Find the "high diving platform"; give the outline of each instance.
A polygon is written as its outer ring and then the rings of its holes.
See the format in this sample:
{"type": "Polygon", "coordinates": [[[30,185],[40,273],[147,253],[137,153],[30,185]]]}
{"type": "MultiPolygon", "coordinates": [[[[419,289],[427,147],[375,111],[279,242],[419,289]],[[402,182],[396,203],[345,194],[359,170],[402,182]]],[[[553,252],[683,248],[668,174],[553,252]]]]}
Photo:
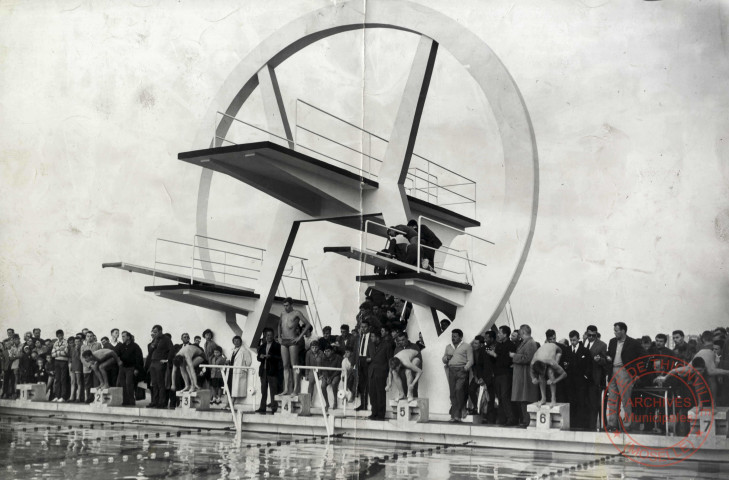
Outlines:
{"type": "Polygon", "coordinates": [[[126,271],[132,273],[137,273],[173,281],[179,284],[186,284],[195,286],[216,287],[228,287],[233,289],[246,291],[252,293],[254,289],[250,289],[219,282],[214,282],[197,277],[191,277],[168,271],[133,264],[124,262],[110,262],[102,264],[102,268],[114,268],[126,271]]]}
{"type": "MultiPolygon", "coordinates": [[[[250,291],[220,286],[192,285],[164,285],[162,286],[147,286],[144,290],[160,297],[216,311],[246,315],[253,311],[257,302],[260,298],[259,294],[250,291]]],[[[276,295],[270,311],[271,314],[278,316],[283,312],[283,303],[285,298],[276,295]]],[[[298,307],[304,307],[308,305],[308,301],[304,300],[293,299],[293,306],[298,307]]]]}
{"type": "Polygon", "coordinates": [[[277,199],[290,206],[315,217],[333,215],[339,216],[343,212],[358,214],[361,197],[361,190],[378,189],[378,183],[355,173],[269,141],[258,142],[220,147],[180,153],[177,159],[228,175],[261,191],[277,199]]]}
{"type": "Polygon", "coordinates": [[[324,247],[324,253],[334,253],[382,269],[399,271],[395,273],[356,276],[356,280],[378,290],[404,299],[411,302],[439,310],[454,320],[458,308],[464,306],[472,289],[470,284],[455,281],[434,273],[403,262],[354,247],[346,246],[324,247]]]}
{"type": "MultiPolygon", "coordinates": [[[[178,159],[188,163],[228,175],[261,191],[309,215],[316,217],[334,217],[333,222],[360,229],[363,222],[336,222],[337,218],[361,214],[362,195],[379,188],[379,182],[365,176],[326,162],[296,150],[268,141],[263,141],[178,153],[178,159]]],[[[444,207],[410,195],[405,195],[413,216],[425,216],[461,230],[480,226],[480,222],[444,207]]]]}

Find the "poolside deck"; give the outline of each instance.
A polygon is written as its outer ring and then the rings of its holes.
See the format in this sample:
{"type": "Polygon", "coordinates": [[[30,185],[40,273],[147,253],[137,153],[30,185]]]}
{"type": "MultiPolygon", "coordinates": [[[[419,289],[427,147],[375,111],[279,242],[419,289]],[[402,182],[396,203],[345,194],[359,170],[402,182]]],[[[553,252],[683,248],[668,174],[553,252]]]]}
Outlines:
{"type": "MultiPolygon", "coordinates": [[[[345,417],[341,417],[341,409],[335,412],[334,432],[350,438],[396,442],[448,445],[467,444],[471,446],[523,450],[540,450],[597,455],[610,455],[619,453],[615,445],[627,445],[631,439],[622,433],[613,437],[612,443],[605,432],[564,431],[511,428],[464,423],[458,424],[436,421],[425,423],[410,423],[407,430],[402,430],[394,419],[383,421],[371,421],[366,418],[367,412],[360,412],[358,417],[350,409],[345,417]]],[[[80,404],[40,402],[36,403],[0,399],[0,414],[30,417],[51,417],[57,419],[92,421],[107,421],[145,425],[160,425],[183,428],[226,429],[234,430],[231,414],[223,409],[204,411],[149,409],[142,407],[98,407],[80,404]]],[[[309,417],[288,417],[281,415],[261,415],[250,412],[242,412],[243,430],[248,432],[305,435],[326,435],[326,430],[320,413],[314,413],[309,417]]],[[[729,437],[711,437],[691,458],[695,460],[718,461],[725,460],[729,449],[729,437]]],[[[659,449],[673,446],[680,438],[631,433],[632,440],[646,446],[659,449]]]]}

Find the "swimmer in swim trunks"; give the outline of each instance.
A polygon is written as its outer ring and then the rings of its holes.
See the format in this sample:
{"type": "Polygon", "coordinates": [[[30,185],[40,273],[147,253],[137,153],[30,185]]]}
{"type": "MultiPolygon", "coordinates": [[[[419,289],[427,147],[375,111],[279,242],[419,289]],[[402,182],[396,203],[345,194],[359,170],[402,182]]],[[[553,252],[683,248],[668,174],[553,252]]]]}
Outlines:
{"type": "Polygon", "coordinates": [[[407,390],[402,384],[400,390],[402,395],[400,399],[405,398],[405,392],[407,392],[407,397],[408,401],[413,400],[414,396],[413,392],[417,384],[422,373],[422,362],[420,356],[420,351],[408,348],[397,353],[389,362],[390,369],[385,390],[387,391],[391,388],[392,378],[401,385],[400,369],[404,367],[407,386],[407,390]]]}
{"type": "Polygon", "coordinates": [[[105,389],[109,388],[109,383],[107,370],[115,362],[121,367],[123,364],[116,352],[110,349],[100,349],[93,352],[89,350],[83,351],[82,356],[83,362],[87,364],[93,371],[100,383],[98,387],[100,389],[105,389]]]}
{"type": "Polygon", "coordinates": [[[299,364],[299,351],[300,347],[299,343],[306,331],[312,328],[310,323],[301,311],[293,308],[293,301],[291,297],[284,299],[284,312],[281,316],[278,328],[278,333],[281,345],[281,353],[284,371],[284,383],[282,395],[290,395],[299,391],[299,375],[293,372],[292,365],[295,366],[299,364]],[[301,327],[300,332],[296,333],[298,327],[301,327]],[[291,387],[292,382],[293,384],[293,390],[291,387]]]}
{"type": "Polygon", "coordinates": [[[187,344],[180,349],[173,359],[173,363],[172,382],[173,380],[172,390],[177,390],[176,379],[176,374],[179,369],[185,385],[183,392],[192,391],[193,392],[199,390],[199,386],[197,382],[197,375],[195,370],[199,365],[204,363],[206,359],[203,349],[197,345],[193,344],[187,344]]]}
{"type": "Polygon", "coordinates": [[[540,408],[546,401],[546,385],[550,385],[551,399],[550,406],[556,405],[556,384],[560,381],[567,377],[567,373],[560,367],[558,363],[561,356],[561,349],[556,343],[545,343],[536,351],[532,360],[530,370],[532,383],[540,385],[541,399],[536,403],[540,408]],[[555,371],[558,375],[555,379],[555,371]]]}

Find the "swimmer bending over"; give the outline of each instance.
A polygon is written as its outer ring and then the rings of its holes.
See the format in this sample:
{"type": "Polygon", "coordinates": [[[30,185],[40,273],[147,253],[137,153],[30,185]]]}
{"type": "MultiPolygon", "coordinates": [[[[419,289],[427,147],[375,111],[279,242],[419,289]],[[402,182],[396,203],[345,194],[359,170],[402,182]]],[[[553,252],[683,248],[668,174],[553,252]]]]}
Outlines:
{"type": "Polygon", "coordinates": [[[405,398],[405,394],[406,390],[408,401],[413,400],[414,396],[413,392],[422,374],[420,354],[419,350],[406,348],[397,353],[389,362],[390,369],[385,390],[388,391],[391,387],[392,378],[399,382],[401,381],[399,374],[400,368],[405,368],[405,374],[407,385],[407,389],[401,386],[402,395],[400,399],[405,398]]]}
{"type": "Polygon", "coordinates": [[[107,370],[115,361],[120,368],[123,364],[116,352],[110,349],[101,349],[94,351],[87,350],[82,353],[82,360],[92,369],[100,383],[98,388],[103,390],[109,388],[109,383],[107,370]]]}
{"type": "Polygon", "coordinates": [[[192,391],[193,392],[199,390],[195,369],[200,365],[206,361],[204,350],[196,344],[187,344],[180,349],[173,359],[172,384],[172,390],[177,390],[176,379],[176,374],[179,369],[185,385],[183,392],[192,391]]]}
{"type": "Polygon", "coordinates": [[[544,343],[535,353],[531,363],[530,371],[532,382],[539,385],[541,394],[541,399],[536,403],[540,408],[546,401],[546,385],[550,386],[551,399],[550,406],[556,405],[556,384],[560,381],[567,377],[567,373],[559,365],[559,360],[561,356],[561,349],[556,343],[544,343]],[[559,375],[555,379],[555,371],[559,375]]]}

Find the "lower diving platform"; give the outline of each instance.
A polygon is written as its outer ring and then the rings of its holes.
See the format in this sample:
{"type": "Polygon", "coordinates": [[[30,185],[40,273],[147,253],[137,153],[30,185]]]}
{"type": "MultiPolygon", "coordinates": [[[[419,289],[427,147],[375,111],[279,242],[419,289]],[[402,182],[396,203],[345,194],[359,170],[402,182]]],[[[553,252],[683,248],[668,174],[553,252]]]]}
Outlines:
{"type": "Polygon", "coordinates": [[[418,267],[372,252],[365,251],[355,247],[344,246],[342,247],[324,247],[324,253],[335,253],[373,266],[383,270],[394,270],[400,273],[393,273],[357,276],[357,281],[383,292],[399,297],[416,304],[436,309],[444,313],[451,319],[455,318],[457,309],[464,306],[472,289],[470,284],[455,281],[422,269],[418,272],[418,267]]]}

